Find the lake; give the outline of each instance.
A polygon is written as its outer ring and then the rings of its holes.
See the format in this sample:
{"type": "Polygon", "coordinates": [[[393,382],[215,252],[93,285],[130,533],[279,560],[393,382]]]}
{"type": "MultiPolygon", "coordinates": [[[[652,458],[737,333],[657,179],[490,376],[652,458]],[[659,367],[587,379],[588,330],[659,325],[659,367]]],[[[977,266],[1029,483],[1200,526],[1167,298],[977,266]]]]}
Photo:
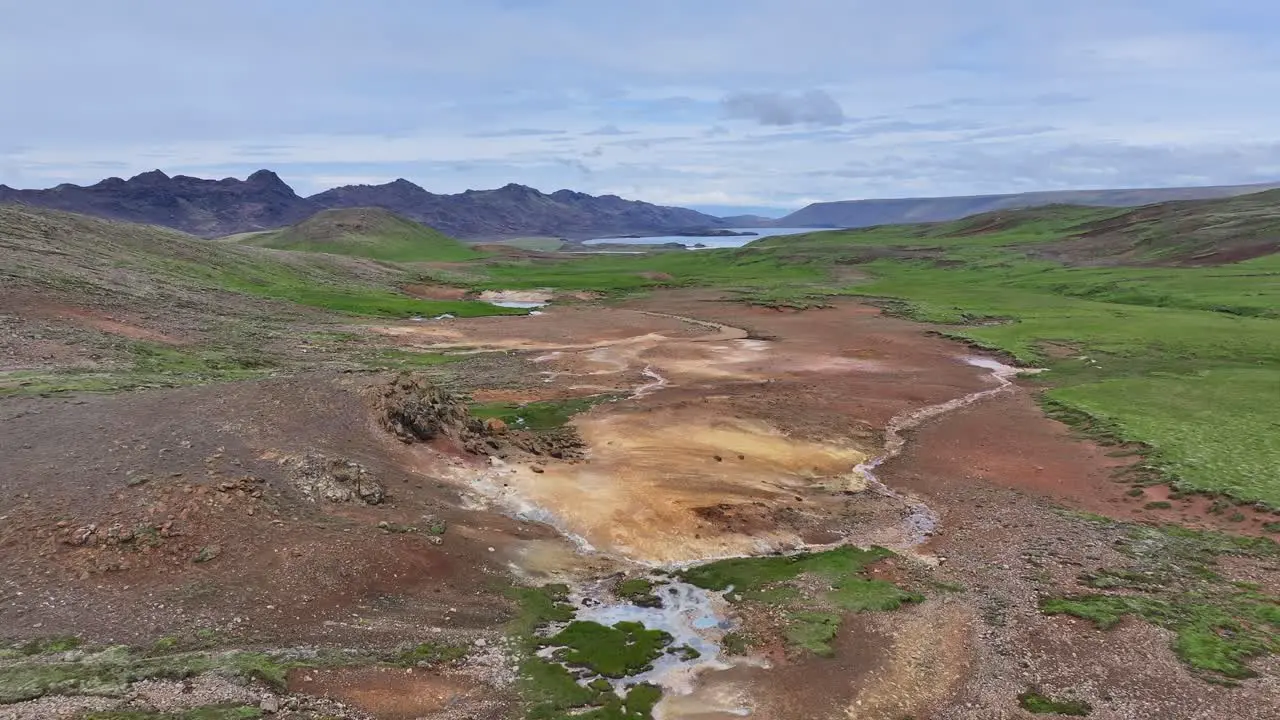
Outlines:
{"type": "Polygon", "coordinates": [[[663,236],[653,236],[638,238],[601,238],[585,241],[584,245],[603,244],[626,244],[631,245],[648,244],[680,243],[690,247],[696,244],[702,244],[710,248],[731,248],[740,247],[752,241],[765,237],[806,233],[821,231],[816,228],[732,228],[736,232],[753,232],[758,234],[753,236],[713,237],[663,236]]]}

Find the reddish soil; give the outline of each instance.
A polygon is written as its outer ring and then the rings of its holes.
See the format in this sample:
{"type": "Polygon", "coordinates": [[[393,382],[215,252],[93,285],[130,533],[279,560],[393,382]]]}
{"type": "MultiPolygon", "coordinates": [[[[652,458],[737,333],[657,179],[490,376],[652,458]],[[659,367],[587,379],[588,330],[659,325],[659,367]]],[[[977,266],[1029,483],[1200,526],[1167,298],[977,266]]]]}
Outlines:
{"type": "Polygon", "coordinates": [[[94,329],[114,335],[130,339],[155,342],[172,345],[183,345],[183,340],[163,332],[145,327],[138,320],[83,308],[65,307],[54,307],[45,310],[48,318],[67,321],[72,324],[94,329]]]}
{"type": "Polygon", "coordinates": [[[510,701],[499,690],[457,673],[446,675],[437,670],[372,667],[295,670],[289,675],[289,691],[335,700],[372,714],[380,720],[417,720],[424,717],[499,717],[510,701]]]}
{"type": "Polygon", "coordinates": [[[1017,391],[999,395],[946,416],[917,430],[908,444],[909,451],[882,468],[881,475],[892,487],[905,488],[929,498],[945,499],[953,488],[980,484],[1016,490],[1072,508],[1123,520],[1156,523],[1176,523],[1191,527],[1263,535],[1261,523],[1272,516],[1244,507],[1217,514],[1208,512],[1213,501],[1199,496],[1170,501],[1172,508],[1150,507],[1149,503],[1169,500],[1167,486],[1146,487],[1140,495],[1130,495],[1135,486],[1122,481],[1137,457],[1130,452],[1076,437],[1068,426],[1045,416],[1034,400],[1032,388],[1020,387],[1017,391]],[[1230,521],[1229,516],[1238,509],[1249,521],[1230,521]]]}
{"type": "Polygon", "coordinates": [[[293,644],[356,637],[397,642],[407,639],[398,624],[409,620],[422,631],[441,622],[456,630],[488,628],[508,610],[501,596],[488,592],[493,565],[502,561],[484,549],[494,536],[540,538],[550,531],[493,514],[459,511],[457,495],[421,472],[423,459],[372,426],[358,393],[360,381],[305,376],[296,379],[67,399],[7,400],[0,449],[9,466],[0,490],[8,500],[0,517],[0,626],[16,637],[74,634],[96,642],[142,641],[210,626],[247,640],[293,644]],[[389,501],[377,506],[315,504],[301,496],[280,460],[310,449],[362,463],[388,488],[389,501]],[[377,523],[424,524],[424,514],[447,521],[451,527],[437,546],[423,533],[387,533],[377,523]],[[67,544],[78,530],[94,524],[102,541],[86,546],[67,544]],[[111,542],[106,536],[110,527],[150,529],[128,541],[111,542]],[[361,626],[353,617],[377,615],[385,625],[361,626]],[[205,548],[217,548],[216,556],[200,563],[194,560],[205,548]]]}

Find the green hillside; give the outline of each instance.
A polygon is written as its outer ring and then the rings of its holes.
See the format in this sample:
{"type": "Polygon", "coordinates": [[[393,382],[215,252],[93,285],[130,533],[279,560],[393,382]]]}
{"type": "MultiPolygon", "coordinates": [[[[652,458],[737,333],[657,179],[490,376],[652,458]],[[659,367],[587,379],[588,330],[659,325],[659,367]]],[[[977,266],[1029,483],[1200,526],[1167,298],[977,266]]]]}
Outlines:
{"type": "Polygon", "coordinates": [[[240,236],[236,241],[244,244],[277,249],[345,255],[394,262],[440,261],[451,262],[475,259],[483,256],[463,243],[426,226],[379,208],[347,208],[322,211],[302,222],[278,231],[240,236]]]}
{"type": "Polygon", "coordinates": [[[402,317],[448,313],[463,316],[525,313],[480,302],[420,300],[402,292],[399,286],[415,277],[408,270],[353,257],[280,251],[205,240],[162,227],[104,220],[64,212],[0,204],[0,282],[79,297],[104,298],[145,303],[152,306],[225,308],[230,303],[239,303],[235,296],[252,296],[355,315],[402,317]]]}

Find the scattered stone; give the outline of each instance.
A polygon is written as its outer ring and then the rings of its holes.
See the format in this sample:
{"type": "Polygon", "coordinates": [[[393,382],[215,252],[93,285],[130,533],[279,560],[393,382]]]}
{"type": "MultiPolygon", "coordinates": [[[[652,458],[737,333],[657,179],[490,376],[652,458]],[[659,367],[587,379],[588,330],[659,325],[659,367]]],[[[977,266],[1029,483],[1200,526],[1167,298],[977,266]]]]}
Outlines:
{"type": "Polygon", "coordinates": [[[198,563],[202,563],[210,561],[218,557],[221,553],[221,548],[216,545],[210,545],[201,548],[193,557],[193,562],[198,563]]]}
{"type": "Polygon", "coordinates": [[[545,472],[545,467],[536,464],[531,466],[531,471],[538,474],[541,474],[545,472]]]}
{"type": "Polygon", "coordinates": [[[312,452],[295,461],[291,476],[293,483],[313,502],[321,499],[336,503],[351,502],[373,505],[381,503],[386,497],[385,488],[359,463],[340,458],[331,458],[312,452]]]}

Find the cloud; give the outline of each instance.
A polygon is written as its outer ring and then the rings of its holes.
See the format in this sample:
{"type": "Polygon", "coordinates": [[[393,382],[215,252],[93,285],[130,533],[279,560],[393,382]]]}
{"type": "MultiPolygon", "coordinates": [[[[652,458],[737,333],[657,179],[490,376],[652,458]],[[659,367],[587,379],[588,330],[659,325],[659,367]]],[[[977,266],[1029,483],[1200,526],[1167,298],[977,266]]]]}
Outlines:
{"type": "Polygon", "coordinates": [[[583,161],[570,158],[559,158],[554,161],[579,173],[584,176],[588,176],[592,175],[592,170],[583,161]]]}
{"type": "Polygon", "coordinates": [[[605,143],[606,145],[636,150],[642,150],[651,148],[657,145],[662,145],[682,142],[693,139],[689,136],[665,136],[663,137],[652,137],[612,141],[605,143]]]}
{"type": "Polygon", "coordinates": [[[590,136],[614,136],[635,134],[635,131],[625,131],[612,124],[607,124],[590,131],[583,134],[590,136]]]}
{"type": "Polygon", "coordinates": [[[724,116],[728,118],[753,120],[763,125],[782,126],[799,124],[820,125],[839,125],[845,121],[845,115],[840,105],[825,91],[815,89],[792,95],[784,93],[758,93],[742,92],[729,94],[722,99],[721,104],[724,116]]]}
{"type": "Polygon", "coordinates": [[[512,129],[473,133],[469,136],[480,138],[515,137],[527,137],[561,135],[567,131],[561,130],[540,129],[534,128],[516,128],[512,129]]]}
{"type": "Polygon", "coordinates": [[[912,105],[909,110],[957,110],[1003,108],[1012,108],[1028,106],[1059,106],[1087,102],[1089,97],[1080,94],[1065,92],[1047,92],[1034,95],[1018,97],[1006,96],[976,97],[956,97],[941,101],[912,105]]]}
{"type": "Polygon", "coordinates": [[[1280,26],[1280,3],[1244,0],[1211,7],[1207,0],[1077,0],[1071,3],[928,0],[651,0],[641,3],[576,0],[476,0],[466,3],[377,2],[358,7],[333,0],[132,1],[127,15],[108,4],[50,0],[8,4],[0,30],[0,66],[24,69],[0,75],[0,183],[39,188],[149,170],[218,177],[271,167],[302,193],[325,189],[336,178],[408,179],[438,193],[519,183],[660,201],[784,207],[815,200],[995,192],[1125,184],[1234,183],[1280,176],[1270,146],[1280,142],[1280,49],[1270,29],[1280,26]],[[272,73],[262,72],[262,57],[276,58],[272,73]],[[93,123],[83,121],[83,107],[94,107],[93,123]]]}

